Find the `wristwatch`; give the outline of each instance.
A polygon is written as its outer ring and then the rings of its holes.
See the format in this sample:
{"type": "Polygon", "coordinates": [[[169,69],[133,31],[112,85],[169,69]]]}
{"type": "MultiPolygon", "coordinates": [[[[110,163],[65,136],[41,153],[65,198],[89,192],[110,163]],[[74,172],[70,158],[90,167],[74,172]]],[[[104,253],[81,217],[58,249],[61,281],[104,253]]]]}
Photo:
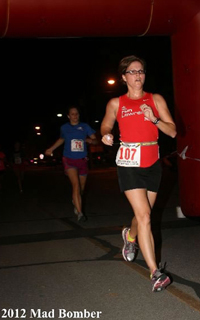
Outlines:
{"type": "Polygon", "coordinates": [[[156,125],[157,124],[159,123],[160,119],[161,118],[156,118],[152,123],[156,125]]]}

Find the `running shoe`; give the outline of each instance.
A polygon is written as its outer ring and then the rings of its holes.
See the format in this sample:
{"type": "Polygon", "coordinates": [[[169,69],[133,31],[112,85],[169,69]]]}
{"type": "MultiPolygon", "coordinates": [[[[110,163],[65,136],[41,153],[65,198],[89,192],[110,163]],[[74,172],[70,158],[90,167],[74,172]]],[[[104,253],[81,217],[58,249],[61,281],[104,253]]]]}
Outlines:
{"type": "Polygon", "coordinates": [[[158,269],[156,270],[155,270],[151,278],[152,284],[152,290],[153,292],[157,292],[161,291],[167,287],[171,282],[170,278],[164,273],[160,272],[160,270],[158,269]]]}
{"type": "Polygon", "coordinates": [[[129,242],[127,239],[127,233],[129,230],[129,228],[124,228],[122,232],[122,239],[123,237],[124,245],[122,251],[123,258],[127,261],[131,262],[132,261],[135,259],[138,247],[136,241],[132,242],[129,242]]]}
{"type": "Polygon", "coordinates": [[[77,219],[78,217],[78,222],[86,222],[88,219],[86,215],[82,213],[78,213],[77,219]]]}
{"type": "Polygon", "coordinates": [[[77,217],[78,221],[83,220],[84,216],[82,212],[78,213],[80,212],[77,212],[77,217]]]}
{"type": "Polygon", "coordinates": [[[74,209],[74,214],[78,216],[79,214],[77,209],[76,208],[75,206],[74,209]]]}
{"type": "Polygon", "coordinates": [[[74,203],[72,199],[72,203],[74,207],[74,213],[74,214],[78,216],[78,212],[75,206],[74,205],[74,203]]]}

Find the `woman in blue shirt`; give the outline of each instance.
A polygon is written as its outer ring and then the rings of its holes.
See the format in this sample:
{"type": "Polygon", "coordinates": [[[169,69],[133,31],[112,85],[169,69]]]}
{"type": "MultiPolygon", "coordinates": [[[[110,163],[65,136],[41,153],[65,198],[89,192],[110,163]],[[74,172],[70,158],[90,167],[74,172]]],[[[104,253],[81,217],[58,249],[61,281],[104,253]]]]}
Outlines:
{"type": "Polygon", "coordinates": [[[63,157],[62,160],[64,168],[65,173],[69,178],[72,185],[72,200],[74,207],[74,212],[77,216],[78,221],[86,219],[82,211],[82,195],[85,187],[87,176],[88,171],[87,158],[87,144],[97,144],[97,140],[96,138],[95,131],[86,123],[79,121],[80,115],[78,108],[72,105],[68,110],[67,116],[69,120],[69,122],[61,126],[60,133],[60,137],[50,148],[45,151],[45,154],[50,156],[53,152],[53,151],[64,143],[63,157]]]}

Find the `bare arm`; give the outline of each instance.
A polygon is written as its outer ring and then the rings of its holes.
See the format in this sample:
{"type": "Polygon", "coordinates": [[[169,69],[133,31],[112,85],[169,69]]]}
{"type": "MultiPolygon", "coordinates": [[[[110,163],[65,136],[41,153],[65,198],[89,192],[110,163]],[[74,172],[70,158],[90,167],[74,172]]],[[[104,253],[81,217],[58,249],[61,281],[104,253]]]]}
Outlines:
{"type": "Polygon", "coordinates": [[[119,98],[113,98],[108,102],[105,115],[101,124],[101,129],[100,127],[102,137],[102,141],[104,144],[112,146],[113,142],[113,136],[111,133],[112,130],[115,122],[119,105],[119,98]]]}
{"type": "Polygon", "coordinates": [[[45,155],[50,156],[51,156],[51,155],[55,149],[62,145],[63,144],[65,140],[63,138],[59,138],[52,146],[45,151],[45,155]]]}
{"type": "MultiPolygon", "coordinates": [[[[162,96],[158,94],[154,94],[153,97],[156,108],[157,108],[160,120],[156,125],[158,128],[160,130],[167,135],[173,137],[171,138],[175,138],[177,133],[176,130],[176,126],[173,120],[165,100],[162,96]]],[[[156,117],[154,114],[152,110],[152,108],[145,104],[141,106],[141,110],[142,110],[146,118],[147,118],[152,122],[156,121],[156,117]]]]}
{"type": "Polygon", "coordinates": [[[95,134],[93,134],[88,137],[90,138],[86,138],[86,141],[87,143],[95,145],[99,143],[98,142],[95,134]]]}

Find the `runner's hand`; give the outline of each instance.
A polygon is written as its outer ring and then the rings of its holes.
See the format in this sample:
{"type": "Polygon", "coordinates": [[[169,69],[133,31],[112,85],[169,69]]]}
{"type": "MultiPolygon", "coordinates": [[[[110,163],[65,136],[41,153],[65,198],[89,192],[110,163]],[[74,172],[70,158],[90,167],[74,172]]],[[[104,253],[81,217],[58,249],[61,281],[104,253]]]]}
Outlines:
{"type": "Polygon", "coordinates": [[[155,116],[151,107],[146,104],[142,104],[140,107],[140,108],[144,115],[147,119],[153,122],[155,120],[155,116]]]}
{"type": "Polygon", "coordinates": [[[52,156],[53,151],[52,150],[51,148],[50,148],[46,150],[45,153],[46,156],[52,156]]]}
{"type": "Polygon", "coordinates": [[[102,137],[102,141],[105,145],[112,146],[113,144],[113,135],[111,134],[107,134],[102,137]]]}

